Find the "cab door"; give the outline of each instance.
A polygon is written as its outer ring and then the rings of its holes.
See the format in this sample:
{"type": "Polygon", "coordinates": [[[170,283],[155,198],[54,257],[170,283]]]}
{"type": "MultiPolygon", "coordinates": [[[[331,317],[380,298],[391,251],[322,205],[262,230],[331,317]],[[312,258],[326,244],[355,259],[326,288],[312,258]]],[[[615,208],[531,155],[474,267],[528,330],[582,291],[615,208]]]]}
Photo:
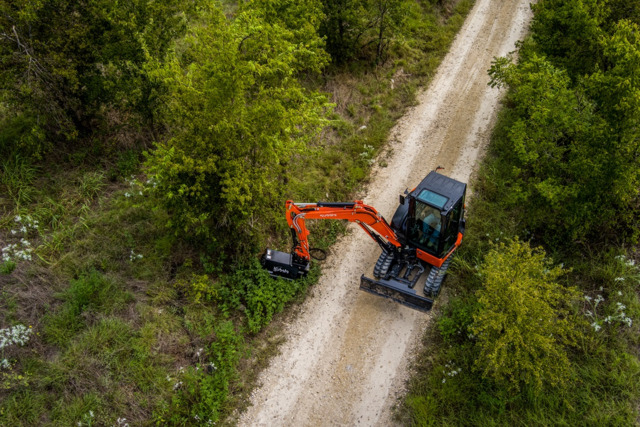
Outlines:
{"type": "Polygon", "coordinates": [[[441,252],[443,255],[449,252],[454,245],[457,239],[460,226],[461,216],[462,216],[463,200],[461,199],[454,207],[444,219],[444,231],[441,252]]]}

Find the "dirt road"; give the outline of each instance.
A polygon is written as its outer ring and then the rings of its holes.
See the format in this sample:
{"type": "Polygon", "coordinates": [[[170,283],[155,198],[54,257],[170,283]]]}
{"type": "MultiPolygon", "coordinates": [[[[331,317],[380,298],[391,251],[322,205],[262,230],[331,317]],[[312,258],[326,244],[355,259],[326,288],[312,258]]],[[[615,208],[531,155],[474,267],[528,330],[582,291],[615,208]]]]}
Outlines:
{"type": "MultiPolygon", "coordinates": [[[[299,315],[286,331],[287,341],[260,378],[261,387],[252,394],[252,405],[240,419],[240,426],[392,425],[391,408],[403,391],[409,363],[430,316],[365,293],[358,290],[360,274],[366,273],[370,276],[379,252],[378,246],[360,230],[352,228],[353,232],[342,238],[333,248],[324,266],[323,276],[305,303],[299,315]]],[[[529,0],[478,0],[428,89],[419,96],[419,104],[404,117],[392,133],[385,167],[377,167],[364,198],[365,203],[373,205],[389,220],[397,205],[397,197],[405,188],[416,184],[430,171],[439,165],[445,168],[443,173],[466,182],[487,143],[497,110],[500,92],[487,86],[487,71],[493,57],[507,54],[524,35],[530,18],[529,0]]]]}

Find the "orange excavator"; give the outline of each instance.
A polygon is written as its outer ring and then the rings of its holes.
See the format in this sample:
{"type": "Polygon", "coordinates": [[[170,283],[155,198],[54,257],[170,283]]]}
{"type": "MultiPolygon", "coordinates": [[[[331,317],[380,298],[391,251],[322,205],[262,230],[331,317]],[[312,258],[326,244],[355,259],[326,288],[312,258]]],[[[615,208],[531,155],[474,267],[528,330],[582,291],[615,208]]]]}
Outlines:
{"type": "Polygon", "coordinates": [[[373,269],[374,279],[361,275],[360,289],[379,296],[385,297],[420,311],[431,310],[434,298],[438,295],[453,253],[461,244],[465,227],[464,215],[466,184],[440,174],[436,170],[429,173],[412,192],[407,191],[399,197],[399,204],[390,225],[376,209],[360,201],[340,202],[295,203],[290,200],[286,202],[286,219],[291,230],[294,244],[291,253],[267,249],[261,260],[263,267],[273,276],[294,280],[305,276],[309,272],[311,255],[308,239],[309,232],[304,221],[314,219],[346,220],[357,224],[383,249],[373,269]],[[417,283],[422,292],[416,290],[417,283]]]}

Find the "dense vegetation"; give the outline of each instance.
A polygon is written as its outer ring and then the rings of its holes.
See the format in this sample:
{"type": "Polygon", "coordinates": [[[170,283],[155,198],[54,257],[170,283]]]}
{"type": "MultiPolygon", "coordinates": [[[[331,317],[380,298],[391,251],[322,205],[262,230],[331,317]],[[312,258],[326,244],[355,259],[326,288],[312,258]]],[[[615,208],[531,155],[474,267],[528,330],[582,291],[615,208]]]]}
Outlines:
{"type": "MultiPolygon", "coordinates": [[[[292,283],[270,279],[257,264],[257,254],[267,245],[287,246],[281,203],[288,198],[347,199],[364,179],[392,124],[413,101],[414,89],[429,79],[471,6],[471,1],[372,0],[361,2],[318,0],[256,0],[244,2],[172,1],[39,0],[35,1],[0,0],[0,247],[0,425],[42,425],[211,424],[229,415],[252,385],[253,376],[279,342],[274,327],[265,327],[288,302],[300,297],[320,272],[316,265],[308,280],[292,283]]],[[[341,230],[339,223],[317,225],[315,244],[326,248],[341,230]]]]}
{"type": "Polygon", "coordinates": [[[448,283],[449,301],[426,338],[428,345],[402,414],[415,425],[630,425],[638,423],[639,382],[639,313],[637,252],[640,163],[640,104],[640,23],[638,2],[587,0],[542,0],[533,5],[534,19],[530,37],[520,45],[519,58],[497,58],[489,71],[493,84],[509,88],[488,156],[480,172],[468,221],[468,234],[456,262],[455,278],[448,283]]]}

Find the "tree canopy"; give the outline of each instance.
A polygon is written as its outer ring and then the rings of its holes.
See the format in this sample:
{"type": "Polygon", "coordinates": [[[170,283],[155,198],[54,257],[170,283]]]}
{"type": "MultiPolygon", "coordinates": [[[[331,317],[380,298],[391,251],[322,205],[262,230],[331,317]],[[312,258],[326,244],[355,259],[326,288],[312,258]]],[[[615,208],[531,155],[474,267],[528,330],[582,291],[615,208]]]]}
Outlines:
{"type": "MultiPolygon", "coordinates": [[[[216,7],[209,10],[206,17],[207,26],[193,28],[180,47],[173,50],[165,61],[155,61],[150,74],[168,87],[160,114],[170,130],[168,141],[158,143],[148,160],[148,170],[156,182],[159,195],[172,212],[171,224],[178,230],[215,239],[213,230],[220,227],[237,235],[229,236],[235,245],[246,242],[253,232],[246,222],[258,221],[273,200],[291,156],[321,128],[327,102],[325,97],[302,87],[297,78],[302,72],[318,72],[328,62],[320,39],[290,22],[284,22],[270,15],[269,2],[261,2],[266,7],[243,11],[231,22],[216,7]]],[[[289,6],[298,8],[292,1],[289,6]]]]}

